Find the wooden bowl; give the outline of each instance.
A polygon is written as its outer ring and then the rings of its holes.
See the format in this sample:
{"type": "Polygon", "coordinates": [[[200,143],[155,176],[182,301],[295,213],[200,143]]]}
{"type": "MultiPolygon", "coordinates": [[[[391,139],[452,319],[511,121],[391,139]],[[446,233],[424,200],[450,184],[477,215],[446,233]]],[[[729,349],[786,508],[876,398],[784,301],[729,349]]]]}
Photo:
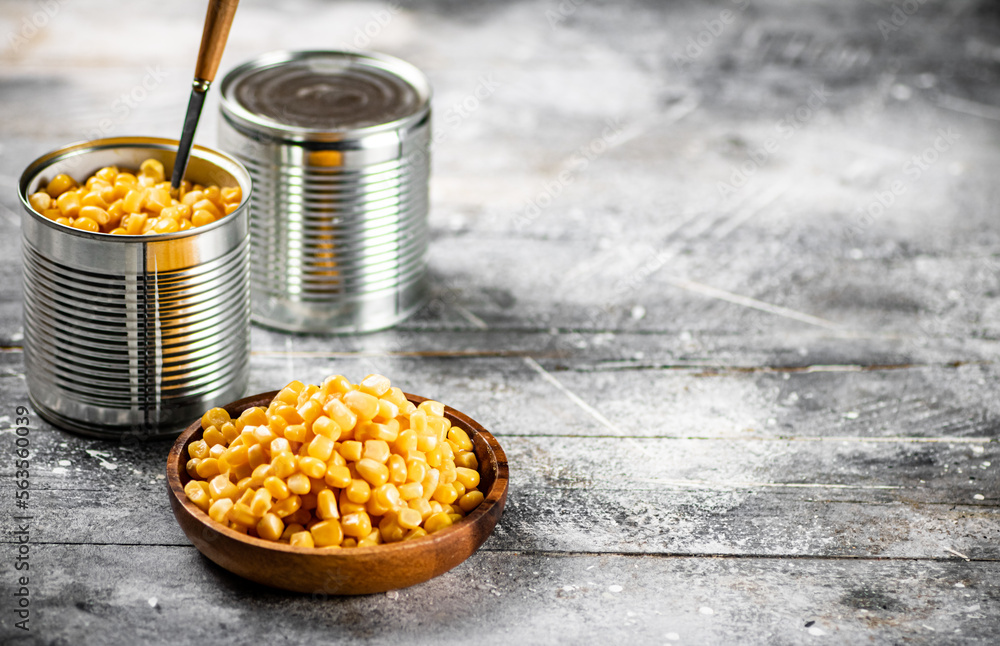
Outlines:
{"type": "MultiPolygon", "coordinates": [[[[466,517],[452,526],[423,538],[369,547],[333,549],[295,547],[241,534],[214,521],[187,498],[183,487],[190,479],[185,467],[189,444],[203,436],[200,420],[194,422],[179,436],[170,451],[167,463],[167,481],[172,509],[184,532],[202,554],[227,570],[252,581],[282,589],[316,594],[345,595],[369,594],[407,587],[426,581],[451,569],[473,554],[492,532],[502,513],[508,489],[508,468],[505,453],[492,435],[476,422],[462,413],[446,407],[445,414],[453,425],[465,430],[473,442],[481,473],[480,489],[485,495],[484,501],[466,517]]],[[[234,418],[247,408],[268,405],[278,391],[243,398],[224,407],[234,418]]],[[[417,405],[427,398],[406,394],[409,400],[417,405]]]]}

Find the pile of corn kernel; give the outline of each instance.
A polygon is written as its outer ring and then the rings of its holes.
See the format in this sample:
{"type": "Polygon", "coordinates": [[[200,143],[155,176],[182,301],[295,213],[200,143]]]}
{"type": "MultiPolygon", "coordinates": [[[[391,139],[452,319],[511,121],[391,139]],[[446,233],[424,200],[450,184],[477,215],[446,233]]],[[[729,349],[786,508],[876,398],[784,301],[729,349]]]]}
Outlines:
{"type": "Polygon", "coordinates": [[[192,480],[183,488],[188,498],[217,522],[239,532],[300,547],[345,547],[368,546],[422,537],[448,527],[476,508],[485,497],[477,488],[481,479],[471,440],[464,430],[450,425],[442,404],[429,400],[415,406],[383,375],[370,375],[356,385],[339,375],[327,378],[320,387],[293,381],[278,393],[267,408],[252,407],[233,420],[223,408],[213,408],[202,416],[203,437],[189,445],[186,469],[192,480]]]}
{"type": "Polygon", "coordinates": [[[179,189],[173,189],[170,182],[166,180],[162,163],[154,159],[146,159],[137,172],[121,171],[115,166],[101,168],[81,186],[67,174],[55,175],[44,190],[29,195],[29,203],[34,210],[57,223],[87,231],[124,235],[171,233],[209,224],[235,211],[242,199],[241,187],[202,186],[183,180],[179,189]]]}

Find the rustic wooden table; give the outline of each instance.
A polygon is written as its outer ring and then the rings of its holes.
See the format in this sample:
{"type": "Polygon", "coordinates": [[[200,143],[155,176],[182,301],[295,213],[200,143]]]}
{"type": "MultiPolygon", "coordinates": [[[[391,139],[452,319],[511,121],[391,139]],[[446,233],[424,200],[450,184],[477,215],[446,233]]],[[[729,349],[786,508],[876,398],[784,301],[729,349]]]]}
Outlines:
{"type": "MultiPolygon", "coordinates": [[[[473,558],[438,579],[410,589],[361,598],[328,598],[272,591],[241,581],[200,556],[180,531],[168,507],[163,468],[169,441],[133,447],[79,437],[48,426],[31,411],[30,530],[20,533],[14,494],[15,409],[28,404],[23,371],[17,177],[34,157],[72,141],[119,134],[177,136],[185,105],[203,18],[203,2],[0,2],[0,457],[3,556],[0,640],[3,644],[402,643],[742,643],[995,643],[1000,629],[1000,401],[996,396],[1000,326],[1000,192],[1000,13],[990,0],[861,2],[538,0],[398,3],[243,0],[221,69],[272,49],[364,47],[399,55],[426,70],[436,90],[431,257],[435,297],[419,315],[391,332],[344,337],[291,336],[254,328],[251,393],[279,387],[287,380],[384,372],[409,391],[442,400],[482,421],[499,439],[511,460],[511,488],[506,512],[494,535],[473,558]],[[26,588],[30,633],[14,626],[26,588]],[[25,535],[30,571],[14,570],[25,535]]],[[[212,95],[197,139],[214,144],[218,96],[212,95]]]]}

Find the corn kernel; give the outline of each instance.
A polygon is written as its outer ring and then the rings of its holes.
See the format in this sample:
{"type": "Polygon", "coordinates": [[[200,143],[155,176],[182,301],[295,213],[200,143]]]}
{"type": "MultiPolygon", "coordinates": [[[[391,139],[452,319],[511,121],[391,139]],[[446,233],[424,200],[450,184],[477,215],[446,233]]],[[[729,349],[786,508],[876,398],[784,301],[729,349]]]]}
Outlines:
{"type": "Polygon", "coordinates": [[[29,204],[37,212],[41,213],[51,208],[54,202],[49,193],[39,191],[29,196],[29,204]]]}
{"type": "Polygon", "coordinates": [[[359,391],[349,391],[343,395],[343,401],[352,412],[356,415],[359,420],[369,421],[378,413],[378,398],[372,395],[359,391]]]}
{"type": "Polygon", "coordinates": [[[365,537],[372,532],[371,520],[367,513],[363,512],[345,514],[341,519],[340,523],[345,536],[352,537],[356,539],[365,537]]]}
{"type": "Polygon", "coordinates": [[[275,541],[279,540],[282,536],[285,528],[283,521],[276,515],[272,513],[265,513],[255,527],[259,537],[266,540],[275,541]]]}
{"type": "Polygon", "coordinates": [[[309,531],[300,531],[293,534],[289,538],[289,546],[311,548],[315,547],[313,537],[309,531]]]}
{"type": "Polygon", "coordinates": [[[284,518],[299,511],[301,507],[301,498],[297,495],[290,495],[289,497],[279,500],[273,504],[270,511],[282,518],[284,518]]]}
{"type": "Polygon", "coordinates": [[[319,492],[317,496],[316,513],[317,517],[321,519],[338,519],[340,515],[336,500],[336,496],[332,490],[328,489],[319,492]]]}
{"type": "Polygon", "coordinates": [[[397,485],[406,483],[408,470],[404,459],[399,454],[391,454],[386,462],[389,473],[389,481],[397,485]]]}
{"type": "Polygon", "coordinates": [[[353,479],[344,490],[349,501],[358,504],[362,504],[368,501],[371,495],[371,487],[368,482],[362,479],[353,479]]]}
{"type": "Polygon", "coordinates": [[[382,464],[386,463],[391,453],[388,443],[382,440],[366,440],[364,443],[363,459],[369,459],[382,464]]]}
{"type": "Polygon", "coordinates": [[[349,462],[356,462],[362,459],[363,445],[361,442],[352,440],[341,443],[339,453],[349,462]]]}
{"type": "Polygon", "coordinates": [[[224,473],[213,477],[209,484],[209,494],[214,501],[221,498],[229,498],[235,500],[238,494],[237,488],[230,480],[228,475],[224,473]]]}
{"type": "Polygon", "coordinates": [[[185,493],[190,501],[204,511],[208,511],[212,502],[209,495],[197,482],[192,480],[184,488],[185,493]]]}
{"type": "Polygon", "coordinates": [[[270,510],[273,505],[272,497],[268,489],[262,488],[255,492],[248,506],[255,517],[261,517],[270,510]]]}
{"type": "Polygon", "coordinates": [[[445,512],[440,512],[433,514],[425,520],[423,526],[426,531],[431,534],[451,526],[453,523],[452,519],[445,512]]]}
{"type": "Polygon", "coordinates": [[[295,494],[303,495],[309,493],[311,489],[311,484],[307,475],[303,473],[299,472],[291,475],[287,478],[286,483],[289,491],[295,494]]]}
{"type": "Polygon", "coordinates": [[[295,456],[289,452],[284,452],[272,457],[271,464],[274,470],[274,475],[279,478],[287,478],[297,471],[297,466],[295,456]]]}
{"type": "Polygon", "coordinates": [[[389,477],[389,472],[387,466],[371,458],[364,458],[356,462],[356,468],[360,476],[371,485],[376,487],[386,483],[389,477]]]}
{"type": "Polygon", "coordinates": [[[312,526],[309,530],[312,536],[315,546],[320,547],[339,545],[344,537],[344,533],[340,523],[337,519],[332,518],[324,520],[312,526]]]}
{"type": "MultiPolygon", "coordinates": [[[[309,456],[324,462],[329,460],[334,450],[334,441],[328,437],[324,435],[317,434],[309,444],[307,451],[309,456]]],[[[329,419],[325,417],[321,419],[329,419]]]]}
{"type": "Polygon", "coordinates": [[[434,491],[432,498],[442,504],[450,504],[456,501],[458,497],[457,490],[450,484],[440,484],[434,491]]]}
{"type": "Polygon", "coordinates": [[[399,510],[396,516],[396,521],[399,527],[408,530],[414,529],[419,526],[422,521],[423,520],[419,511],[407,507],[399,510]]]}
{"type": "Polygon", "coordinates": [[[303,424],[290,424],[285,428],[284,433],[285,436],[289,441],[302,443],[305,439],[307,434],[307,427],[303,424]]]}
{"type": "Polygon", "coordinates": [[[210,479],[220,474],[218,460],[210,457],[200,461],[196,468],[197,476],[203,479],[210,479]]]}
{"type": "Polygon", "coordinates": [[[235,503],[229,498],[221,498],[214,501],[208,511],[209,515],[214,521],[225,524],[229,522],[229,515],[235,503]]]}

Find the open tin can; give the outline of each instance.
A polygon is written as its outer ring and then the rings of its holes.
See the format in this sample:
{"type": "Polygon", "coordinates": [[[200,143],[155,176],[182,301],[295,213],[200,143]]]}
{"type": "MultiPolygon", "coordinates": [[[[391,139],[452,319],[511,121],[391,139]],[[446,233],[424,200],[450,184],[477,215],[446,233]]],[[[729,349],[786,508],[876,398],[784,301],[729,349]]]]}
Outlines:
{"type": "Polygon", "coordinates": [[[198,183],[241,187],[243,198],[237,210],[211,224],[176,233],[128,236],[81,231],[52,221],[31,209],[27,198],[62,172],[81,182],[102,167],[136,168],[149,157],[161,161],[169,178],[177,148],[176,140],[124,137],[74,144],[40,157],[25,169],[18,186],[22,208],[22,248],[24,267],[24,345],[27,385],[31,402],[40,415],[53,424],[88,435],[124,440],[174,434],[209,408],[241,397],[247,384],[249,368],[249,202],[252,182],[246,168],[229,156],[195,145],[185,178],[198,183]]]}
{"type": "Polygon", "coordinates": [[[273,52],[234,68],[222,79],[219,145],[247,166],[256,188],[251,217],[252,241],[252,309],[255,322],[286,331],[324,333],[364,332],[392,326],[420,307],[426,300],[426,274],[431,90],[426,78],[416,67],[393,57],[371,53],[327,51],[273,52]]]}

